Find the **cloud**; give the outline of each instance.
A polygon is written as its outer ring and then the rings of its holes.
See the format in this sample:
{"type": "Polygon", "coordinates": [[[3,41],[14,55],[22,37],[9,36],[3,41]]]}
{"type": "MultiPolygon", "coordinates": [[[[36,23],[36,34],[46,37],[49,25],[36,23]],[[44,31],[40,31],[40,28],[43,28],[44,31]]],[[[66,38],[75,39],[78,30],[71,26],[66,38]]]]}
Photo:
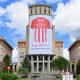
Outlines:
{"type": "Polygon", "coordinates": [[[55,13],[55,19],[56,31],[61,33],[62,34],[69,34],[70,37],[75,39],[79,39],[80,37],[80,0],[71,0],[71,2],[70,2],[65,5],[63,3],[59,3],[58,6],[58,7],[55,13]]]}
{"type": "MultiPolygon", "coordinates": [[[[24,3],[20,1],[16,1],[16,2],[9,4],[6,8],[0,7],[0,28],[5,27],[6,29],[10,29],[8,31],[12,33],[10,35],[9,33],[10,39],[11,40],[13,40],[11,42],[15,43],[12,45],[16,45],[14,47],[18,46],[17,45],[18,40],[22,38],[24,38],[25,40],[26,36],[26,25],[28,25],[28,16],[29,18],[28,13],[28,6],[24,3]]],[[[6,36],[5,34],[4,36],[6,36]]]]}
{"type": "Polygon", "coordinates": [[[6,25],[12,29],[17,29],[17,33],[22,34],[20,35],[24,35],[26,30],[26,25],[28,25],[28,6],[25,4],[21,2],[18,2],[14,3],[8,6],[7,7],[6,9],[8,17],[10,21],[11,22],[7,22],[6,25]]]}
{"type": "Polygon", "coordinates": [[[0,7],[0,16],[2,16],[6,11],[4,8],[0,7]]]}
{"type": "MultiPolygon", "coordinates": [[[[41,1],[44,2],[41,0],[21,0],[17,1],[8,5],[5,9],[1,7],[0,10],[0,14],[1,16],[5,15],[3,16],[7,15],[6,16],[9,21],[4,21],[0,19],[0,24],[3,25],[3,22],[7,28],[8,27],[12,29],[16,29],[15,34],[20,34],[23,38],[26,34],[26,24],[27,26],[29,22],[27,21],[29,21],[28,10],[28,5],[26,5],[30,3],[33,4],[39,2],[37,1],[41,1]]],[[[52,3],[59,1],[62,1],[60,0],[53,0],[55,1],[49,0],[51,1],[47,0],[46,1],[48,4],[49,2],[52,3]]]]}
{"type": "MultiPolygon", "coordinates": [[[[12,36],[12,38],[15,38],[13,39],[12,39],[14,43],[15,44],[16,44],[19,38],[23,38],[25,36],[26,32],[26,25],[28,25],[28,6],[24,3],[20,1],[18,1],[16,2],[11,4],[6,7],[5,9],[1,7],[0,10],[0,22],[0,27],[3,27],[1,25],[5,26],[6,27],[11,29],[9,30],[14,30],[15,28],[15,30],[12,34],[8,34],[12,36]],[[3,16],[7,16],[4,18],[6,18],[10,21],[3,21],[3,18],[1,18],[1,17],[5,17],[3,16]],[[4,24],[6,25],[3,25],[4,24]],[[18,35],[20,36],[17,36],[18,35]]],[[[18,59],[18,51],[15,47],[12,54],[12,61],[13,63],[17,63],[18,59]]]]}
{"type": "Polygon", "coordinates": [[[71,60],[69,58],[69,53],[68,49],[64,48],[63,51],[63,57],[67,59],[67,60],[71,60]]]}
{"type": "MultiPolygon", "coordinates": [[[[16,34],[21,34],[22,37],[24,37],[26,33],[26,25],[28,25],[29,18],[28,20],[29,16],[28,15],[28,5],[26,5],[30,3],[33,4],[39,2],[37,1],[41,1],[44,2],[41,0],[20,0],[18,1],[17,1],[13,3],[12,3],[5,8],[5,9],[1,7],[0,10],[0,14],[1,16],[5,14],[7,17],[7,19],[10,21],[6,21],[4,22],[5,26],[10,27],[12,29],[16,29],[15,35],[16,34]]],[[[54,3],[62,0],[44,0],[48,3],[54,3]]],[[[0,24],[4,23],[3,22],[0,18],[0,24]]]]}
{"type": "Polygon", "coordinates": [[[17,63],[18,61],[18,49],[14,48],[13,52],[12,53],[12,63],[17,63]]]}
{"type": "Polygon", "coordinates": [[[0,0],[0,2],[6,2],[8,0],[0,0]]]}

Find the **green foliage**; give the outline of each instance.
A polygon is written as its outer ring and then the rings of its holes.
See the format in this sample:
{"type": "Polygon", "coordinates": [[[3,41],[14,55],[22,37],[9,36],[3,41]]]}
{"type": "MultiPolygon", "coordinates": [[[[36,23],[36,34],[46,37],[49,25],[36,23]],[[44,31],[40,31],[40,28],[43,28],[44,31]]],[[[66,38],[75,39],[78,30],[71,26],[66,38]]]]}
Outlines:
{"type": "Polygon", "coordinates": [[[22,78],[17,80],[32,80],[29,78],[25,78],[27,79],[22,78]]]}
{"type": "Polygon", "coordinates": [[[30,57],[26,55],[22,64],[23,69],[24,68],[27,68],[28,72],[32,71],[31,70],[31,66],[29,58],[30,57]]]}
{"type": "Polygon", "coordinates": [[[2,66],[0,66],[0,72],[4,71],[3,70],[2,66]]]}
{"type": "Polygon", "coordinates": [[[80,74],[80,60],[78,60],[77,66],[77,70],[76,71],[79,76],[80,74]]]}
{"type": "Polygon", "coordinates": [[[69,65],[69,61],[62,57],[58,57],[54,59],[53,59],[51,63],[52,68],[56,70],[61,70],[59,71],[66,70],[67,69],[69,65]]]}
{"type": "Polygon", "coordinates": [[[17,80],[18,79],[16,75],[12,74],[5,73],[1,73],[0,75],[0,79],[3,80],[17,80]]]}
{"type": "Polygon", "coordinates": [[[28,69],[26,68],[20,68],[18,71],[19,74],[27,74],[28,73],[28,69]]]}
{"type": "Polygon", "coordinates": [[[3,59],[3,62],[5,67],[10,66],[10,61],[11,63],[10,56],[6,55],[5,56],[3,59]]]}

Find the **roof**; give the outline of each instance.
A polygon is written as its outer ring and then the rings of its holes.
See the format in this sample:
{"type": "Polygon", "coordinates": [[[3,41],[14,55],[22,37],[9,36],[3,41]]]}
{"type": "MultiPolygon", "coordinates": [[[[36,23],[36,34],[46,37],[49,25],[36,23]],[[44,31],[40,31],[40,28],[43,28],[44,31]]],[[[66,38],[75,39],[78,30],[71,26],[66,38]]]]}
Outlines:
{"type": "Polygon", "coordinates": [[[18,43],[21,42],[26,42],[26,40],[22,39],[18,41],[18,43]]]}
{"type": "Polygon", "coordinates": [[[69,48],[68,50],[70,51],[77,43],[80,43],[80,40],[76,40],[69,48]]]}
{"type": "Polygon", "coordinates": [[[0,35],[0,40],[1,40],[5,43],[13,50],[12,46],[1,36],[0,35]]]}
{"type": "Polygon", "coordinates": [[[49,8],[53,8],[49,5],[43,4],[36,4],[34,5],[30,5],[29,8],[40,6],[48,7],[49,8]]]}
{"type": "Polygon", "coordinates": [[[65,43],[61,40],[56,40],[56,44],[57,43],[61,42],[59,43],[65,43]]]}
{"type": "Polygon", "coordinates": [[[29,56],[40,55],[48,55],[55,56],[53,53],[51,54],[26,54],[29,56]]]}

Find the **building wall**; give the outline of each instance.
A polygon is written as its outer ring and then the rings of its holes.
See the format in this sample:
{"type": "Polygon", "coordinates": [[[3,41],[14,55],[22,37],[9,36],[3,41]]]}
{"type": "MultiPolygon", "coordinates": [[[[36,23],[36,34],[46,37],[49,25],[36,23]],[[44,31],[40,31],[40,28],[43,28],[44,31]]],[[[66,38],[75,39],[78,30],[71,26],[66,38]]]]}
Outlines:
{"type": "MultiPolygon", "coordinates": [[[[37,60],[36,61],[34,61],[31,59],[35,56],[32,55],[32,57],[29,53],[29,34],[30,34],[29,30],[30,24],[27,26],[26,27],[26,40],[24,41],[19,41],[18,44],[18,67],[21,67],[21,64],[24,58],[25,54],[29,55],[31,57],[30,61],[31,60],[32,73],[33,71],[34,73],[33,69],[34,71],[33,66],[34,68],[34,62],[35,62],[35,66],[39,66],[38,64],[39,60],[38,61],[39,55],[37,54],[34,55],[37,56],[37,60]],[[23,53],[23,57],[21,59],[20,57],[23,53]],[[24,42],[25,46],[26,47],[22,46],[24,42]]],[[[39,15],[46,15],[53,16],[53,12],[51,7],[44,5],[34,5],[30,7],[29,8],[29,18],[30,16],[39,15]]],[[[55,27],[52,23],[52,39],[53,43],[52,41],[52,47],[53,51],[51,56],[55,56],[54,55],[58,56],[62,56],[63,52],[63,42],[59,41],[55,42],[55,27]]],[[[43,61],[42,59],[41,63],[43,67],[43,72],[44,70],[44,61],[45,63],[44,58],[45,56],[41,54],[42,58],[43,56],[43,61]]],[[[51,64],[47,62],[49,62],[52,60],[49,60],[50,61],[47,60],[45,64],[46,66],[46,63],[49,65],[51,64]]],[[[48,58],[49,59],[50,58],[49,54],[47,54],[48,58]]],[[[36,71],[38,72],[38,69],[40,68],[37,67],[36,71]]],[[[49,69],[51,68],[47,69],[50,71],[49,69]]],[[[51,66],[47,66],[49,67],[51,66]]]]}
{"type": "Polygon", "coordinates": [[[80,59],[80,46],[79,46],[75,48],[71,51],[70,52],[70,61],[73,62],[77,62],[78,59],[80,59]]]}
{"type": "Polygon", "coordinates": [[[77,62],[80,58],[80,41],[76,42],[74,42],[72,46],[71,44],[71,48],[69,49],[70,59],[71,62],[77,62]]]}
{"type": "MultiPolygon", "coordinates": [[[[18,67],[21,67],[22,65],[22,63],[26,54],[27,54],[26,51],[27,49],[25,48],[29,45],[25,45],[27,44],[25,40],[20,40],[18,43],[18,67]],[[22,56],[22,57],[21,58],[21,56],[22,56]]],[[[56,41],[55,44],[55,55],[58,56],[63,56],[63,41],[56,41]]],[[[37,54],[36,53],[36,55],[37,55],[37,54]]]]}
{"type": "Polygon", "coordinates": [[[40,14],[49,15],[47,14],[52,15],[53,15],[53,13],[51,7],[50,7],[46,5],[41,6],[43,5],[34,5],[30,7],[29,10],[29,15],[33,15],[37,14],[35,15],[40,14]]]}
{"type": "Polygon", "coordinates": [[[52,69],[50,64],[54,56],[52,55],[41,55],[37,54],[35,55],[29,55],[31,63],[31,72],[34,73],[38,73],[42,72],[49,73],[51,72],[52,74],[52,69]]]}
{"type": "Polygon", "coordinates": [[[6,54],[10,56],[11,62],[12,60],[12,47],[10,47],[8,43],[1,37],[0,38],[0,62],[3,62],[3,58],[4,58],[6,54]]]}
{"type": "Polygon", "coordinates": [[[80,61],[80,40],[75,41],[72,45],[71,45],[69,49],[70,61],[70,71],[72,72],[76,72],[76,65],[78,61],[79,59],[80,61]],[[72,68],[72,66],[73,66],[73,67],[72,68]]]}
{"type": "Polygon", "coordinates": [[[56,41],[55,44],[55,55],[58,56],[63,56],[63,41],[56,41]]]}
{"type": "Polygon", "coordinates": [[[29,25],[27,25],[26,28],[26,55],[30,54],[29,53],[29,25]]]}
{"type": "Polygon", "coordinates": [[[26,41],[25,41],[22,40],[18,42],[18,67],[21,67],[22,65],[22,63],[25,57],[26,53],[26,41]]]}
{"type": "MultiPolygon", "coordinates": [[[[29,17],[37,15],[45,15],[47,16],[45,17],[50,16],[52,17],[53,15],[53,11],[51,7],[47,5],[33,5],[29,7],[29,17]]],[[[52,51],[53,49],[52,53],[54,56],[55,51],[55,26],[52,24],[51,23],[52,29],[52,42],[53,40],[52,47],[52,51]]],[[[29,31],[30,23],[27,27],[27,41],[28,45],[27,49],[27,53],[29,53],[29,50],[28,52],[29,48],[29,38],[30,32],[29,31]]],[[[30,20],[29,19],[29,21],[30,21],[30,20]]]]}

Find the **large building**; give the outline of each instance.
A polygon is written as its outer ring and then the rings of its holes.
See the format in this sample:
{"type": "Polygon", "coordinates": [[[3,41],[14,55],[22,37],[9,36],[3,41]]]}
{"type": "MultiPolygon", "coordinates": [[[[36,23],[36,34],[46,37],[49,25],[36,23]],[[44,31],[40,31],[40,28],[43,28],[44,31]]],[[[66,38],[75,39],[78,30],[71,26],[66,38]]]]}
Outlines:
{"type": "MultiPolygon", "coordinates": [[[[27,56],[26,47],[28,46],[26,42],[26,40],[19,40],[18,43],[18,68],[23,66],[22,65],[22,64],[25,57],[26,54],[27,56]]],[[[59,56],[63,56],[63,41],[55,41],[55,57],[59,56]]],[[[32,57],[32,64],[35,64],[37,66],[36,63],[38,63],[39,65],[38,60],[38,59],[40,55],[31,55],[33,56],[29,55],[30,57],[31,59],[32,57]]],[[[43,58],[43,59],[45,63],[45,66],[47,62],[48,64],[48,59],[52,60],[53,56],[54,55],[52,55],[48,57],[48,55],[44,55],[43,58]],[[45,56],[45,61],[44,59],[45,56]]],[[[33,72],[37,73],[35,72],[37,72],[37,68],[36,69],[35,65],[32,71],[33,72]],[[35,69],[34,70],[34,68],[35,68],[35,69]]],[[[41,62],[42,62],[42,61],[41,60],[41,62]]],[[[39,71],[38,70],[38,72],[39,72],[39,71]]]]}
{"type": "Polygon", "coordinates": [[[4,65],[3,64],[3,57],[4,59],[5,55],[9,55],[11,59],[12,62],[12,52],[13,48],[12,47],[4,38],[0,36],[0,66],[4,65]]]}
{"type": "Polygon", "coordinates": [[[26,40],[21,40],[19,41],[18,42],[18,67],[22,67],[22,63],[25,57],[26,54],[27,56],[27,53],[26,50],[27,52],[26,48],[27,50],[26,46],[27,48],[26,44],[26,40]]]}
{"type": "Polygon", "coordinates": [[[63,57],[63,41],[59,40],[60,41],[55,41],[55,56],[59,56],[63,57]]]}
{"type": "Polygon", "coordinates": [[[31,63],[31,72],[34,73],[39,73],[43,72],[48,73],[54,72],[53,71],[50,64],[52,60],[54,57],[55,56],[63,56],[63,42],[61,41],[55,41],[55,27],[52,23],[53,16],[53,12],[51,7],[47,5],[33,5],[29,7],[29,25],[26,26],[26,36],[27,36],[26,40],[19,40],[18,43],[18,70],[22,65],[22,63],[24,59],[25,55],[28,55],[31,63]]]}
{"type": "Polygon", "coordinates": [[[76,72],[76,65],[78,61],[79,59],[80,61],[80,40],[76,40],[70,47],[69,49],[70,61],[70,71],[72,72],[76,72]]]}

